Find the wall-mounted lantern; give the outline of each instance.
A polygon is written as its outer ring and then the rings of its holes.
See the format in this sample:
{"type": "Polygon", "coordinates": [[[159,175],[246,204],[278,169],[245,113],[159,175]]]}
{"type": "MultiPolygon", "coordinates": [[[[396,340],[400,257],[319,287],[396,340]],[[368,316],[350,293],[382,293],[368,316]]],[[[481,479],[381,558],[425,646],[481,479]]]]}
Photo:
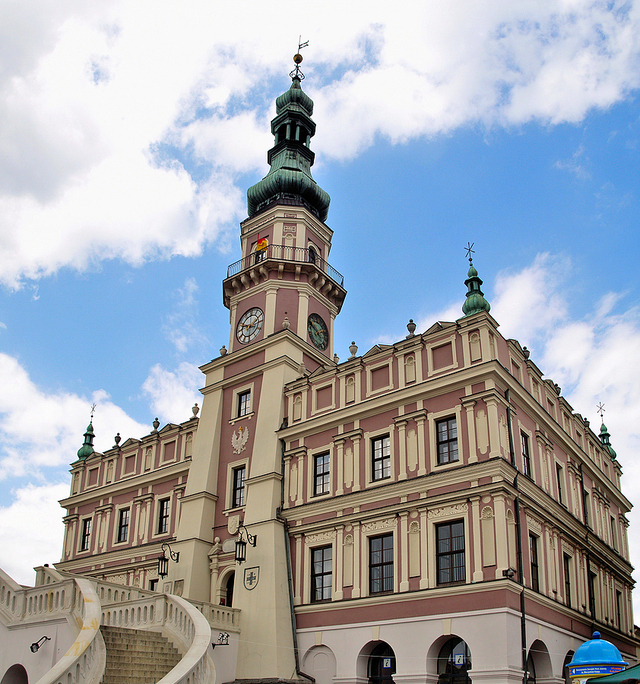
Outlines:
{"type": "Polygon", "coordinates": [[[32,653],[37,653],[42,646],[47,642],[45,641],[51,640],[51,638],[46,636],[42,636],[38,641],[33,643],[30,645],[30,649],[32,653]]]}
{"type": "Polygon", "coordinates": [[[167,577],[168,573],[169,559],[177,563],[179,560],[179,552],[173,552],[168,544],[166,542],[162,544],[162,555],[158,559],[158,576],[162,578],[167,577]],[[167,551],[168,551],[169,556],[166,555],[167,551]]]}
{"type": "Polygon", "coordinates": [[[235,560],[237,564],[241,564],[246,561],[246,551],[247,543],[253,547],[256,547],[257,535],[251,535],[245,526],[241,523],[238,529],[238,533],[239,535],[235,543],[235,560]],[[243,530],[246,537],[246,541],[243,536],[243,530]]]}

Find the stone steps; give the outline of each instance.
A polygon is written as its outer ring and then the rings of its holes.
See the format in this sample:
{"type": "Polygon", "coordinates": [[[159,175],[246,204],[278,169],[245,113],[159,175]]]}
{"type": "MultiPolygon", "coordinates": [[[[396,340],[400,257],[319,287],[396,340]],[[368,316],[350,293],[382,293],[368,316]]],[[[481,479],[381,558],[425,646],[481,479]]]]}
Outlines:
{"type": "Polygon", "coordinates": [[[155,684],[180,662],[181,657],[177,649],[160,633],[134,629],[108,626],[101,626],[101,631],[106,647],[106,664],[102,684],[155,684]]]}

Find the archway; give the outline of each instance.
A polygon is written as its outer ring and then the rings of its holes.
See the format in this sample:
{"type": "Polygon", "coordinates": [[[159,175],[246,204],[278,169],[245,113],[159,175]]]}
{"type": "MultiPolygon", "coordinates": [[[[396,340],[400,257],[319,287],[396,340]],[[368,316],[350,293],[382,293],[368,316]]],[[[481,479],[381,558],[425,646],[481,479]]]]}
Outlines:
{"type": "Polygon", "coordinates": [[[465,641],[459,637],[452,637],[441,647],[438,657],[438,684],[470,684],[471,680],[468,674],[472,667],[471,653],[465,641]]]}
{"type": "Polygon", "coordinates": [[[308,674],[314,677],[316,684],[331,684],[336,674],[336,659],[332,650],[328,647],[324,645],[319,645],[311,648],[307,651],[303,658],[303,671],[308,674]]]}
{"type": "Polygon", "coordinates": [[[233,607],[233,601],[235,578],[235,571],[231,571],[223,577],[220,588],[220,604],[229,607],[233,607]]]}
{"type": "Polygon", "coordinates": [[[369,684],[393,684],[393,675],[396,671],[395,654],[392,648],[385,642],[379,642],[377,646],[374,648],[369,656],[367,668],[367,673],[369,684]]]}
{"type": "Polygon", "coordinates": [[[553,674],[552,666],[549,652],[543,641],[535,640],[530,647],[527,659],[527,684],[536,684],[539,682],[551,681],[553,674]]]}
{"type": "Polygon", "coordinates": [[[28,675],[26,669],[20,664],[15,664],[8,669],[0,682],[0,684],[28,684],[28,675]]]}
{"type": "Polygon", "coordinates": [[[567,666],[572,660],[574,655],[574,651],[570,649],[565,657],[563,664],[562,671],[562,676],[564,680],[565,684],[571,684],[571,679],[569,675],[569,670],[567,666]]]}

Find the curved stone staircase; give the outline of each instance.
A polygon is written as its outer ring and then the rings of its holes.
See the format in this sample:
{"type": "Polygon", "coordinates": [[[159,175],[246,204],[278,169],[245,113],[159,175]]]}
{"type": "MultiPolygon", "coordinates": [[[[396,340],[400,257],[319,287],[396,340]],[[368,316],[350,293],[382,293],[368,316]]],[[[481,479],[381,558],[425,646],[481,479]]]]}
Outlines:
{"type": "Polygon", "coordinates": [[[178,664],[181,658],[179,651],[159,632],[101,625],[100,629],[106,648],[106,664],[102,684],[151,684],[159,681],[178,664]]]}

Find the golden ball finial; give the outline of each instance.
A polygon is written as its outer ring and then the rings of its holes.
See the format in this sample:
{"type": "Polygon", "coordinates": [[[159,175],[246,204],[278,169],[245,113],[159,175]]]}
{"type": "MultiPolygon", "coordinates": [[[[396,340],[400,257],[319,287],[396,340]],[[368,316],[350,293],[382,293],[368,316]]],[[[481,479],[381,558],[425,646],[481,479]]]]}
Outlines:
{"type": "Polygon", "coordinates": [[[296,65],[299,65],[303,60],[302,54],[298,53],[294,55],[293,60],[296,65]]]}

